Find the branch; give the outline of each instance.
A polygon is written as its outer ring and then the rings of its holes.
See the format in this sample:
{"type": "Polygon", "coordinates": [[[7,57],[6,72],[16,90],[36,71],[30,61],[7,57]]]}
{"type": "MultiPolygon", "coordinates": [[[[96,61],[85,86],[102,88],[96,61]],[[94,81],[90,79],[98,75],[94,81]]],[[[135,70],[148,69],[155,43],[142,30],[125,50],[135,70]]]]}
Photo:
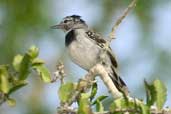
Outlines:
{"type": "Polygon", "coordinates": [[[117,90],[119,89],[117,89],[108,75],[107,71],[106,70],[101,64],[97,64],[94,68],[97,75],[98,74],[105,84],[109,90],[109,91],[112,95],[114,99],[116,99],[122,97],[123,97],[122,93],[117,90]]]}
{"type": "Polygon", "coordinates": [[[56,66],[56,71],[54,73],[54,77],[51,81],[51,83],[53,83],[57,81],[59,78],[62,85],[64,83],[64,79],[65,75],[66,75],[64,70],[64,66],[63,62],[59,61],[57,65],[56,66]]]}
{"type": "Polygon", "coordinates": [[[123,14],[122,16],[121,14],[121,17],[117,19],[116,23],[114,25],[110,34],[109,35],[109,41],[108,39],[109,43],[110,44],[111,41],[113,41],[111,40],[115,38],[115,32],[118,27],[126,16],[127,16],[131,9],[133,9],[136,5],[136,1],[138,0],[133,0],[125,10],[123,14]]]}
{"type": "MultiPolygon", "coordinates": [[[[109,91],[112,95],[114,99],[120,98],[123,97],[122,93],[117,90],[119,89],[117,89],[108,75],[108,74],[105,69],[101,64],[96,64],[95,66],[90,69],[88,73],[83,80],[82,78],[81,81],[80,80],[79,85],[82,85],[79,88],[79,89],[78,93],[74,93],[77,94],[73,96],[77,97],[81,93],[84,91],[88,90],[91,86],[93,83],[96,76],[99,75],[100,77],[103,81],[109,90],[109,91]],[[85,84],[80,84],[83,83],[85,84]]],[[[74,101],[74,97],[73,100],[71,101],[74,101]]]]}
{"type": "MultiPolygon", "coordinates": [[[[101,112],[94,112],[91,114],[112,114],[117,113],[128,114],[131,113],[138,114],[142,113],[138,110],[134,109],[119,109],[114,112],[107,111],[101,112]]],[[[78,110],[76,110],[71,107],[65,107],[62,109],[63,108],[59,109],[59,110],[57,114],[78,114],[77,111],[78,110]]],[[[167,109],[162,109],[164,110],[159,111],[156,109],[150,109],[150,114],[171,114],[171,110],[167,109]]]]}
{"type": "MultiPolygon", "coordinates": [[[[77,109],[75,109],[71,106],[74,102],[78,100],[78,99],[82,92],[83,93],[89,90],[92,86],[95,78],[98,74],[100,77],[104,82],[108,88],[112,95],[115,99],[118,98],[123,97],[122,93],[119,92],[116,88],[113,83],[110,79],[106,71],[102,65],[100,64],[96,64],[95,66],[90,69],[88,73],[87,73],[83,79],[80,79],[79,83],[77,85],[77,90],[72,96],[72,97],[69,102],[64,103],[60,103],[60,107],[59,105],[57,114],[77,114],[77,109]]],[[[117,109],[116,108],[115,113],[119,113],[119,112],[124,114],[135,113],[139,114],[140,112],[140,110],[138,109],[134,109],[128,108],[126,109],[117,109]]],[[[170,114],[171,112],[171,110],[169,109],[165,109],[159,110],[155,107],[151,107],[150,110],[151,114],[170,114]]],[[[135,102],[136,102],[137,105],[144,104],[143,102],[138,99],[135,99],[127,95],[128,101],[135,102]]],[[[106,111],[102,112],[92,112],[92,114],[110,114],[114,113],[109,111],[106,111]]]]}
{"type": "Polygon", "coordinates": [[[100,76],[108,88],[114,98],[118,98],[122,97],[122,93],[120,93],[114,85],[112,81],[109,77],[108,74],[104,68],[101,64],[98,64],[96,65],[92,68],[89,71],[83,79],[80,79],[79,83],[78,84],[77,90],[72,96],[72,97],[69,102],[62,104],[64,103],[59,103],[61,104],[59,108],[58,106],[59,111],[58,109],[58,114],[63,114],[67,110],[71,110],[70,106],[76,101],[81,94],[82,93],[90,89],[94,82],[95,77],[98,75],[100,75],[100,76]]]}

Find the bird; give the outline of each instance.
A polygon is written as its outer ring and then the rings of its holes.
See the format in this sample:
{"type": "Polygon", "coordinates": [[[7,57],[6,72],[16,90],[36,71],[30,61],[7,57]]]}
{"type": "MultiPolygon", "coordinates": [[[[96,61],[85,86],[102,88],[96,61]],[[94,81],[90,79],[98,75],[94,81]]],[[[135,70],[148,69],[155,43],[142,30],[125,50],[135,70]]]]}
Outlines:
{"type": "Polygon", "coordinates": [[[104,47],[107,42],[107,40],[100,34],[91,30],[83,19],[78,15],[71,15],[63,18],[63,20],[58,24],[50,27],[53,29],[61,29],[66,34],[65,37],[65,45],[67,49],[72,61],[82,68],[88,71],[99,62],[102,55],[102,50],[104,55],[103,62],[101,63],[107,72],[114,85],[118,90],[119,91],[123,93],[128,94],[128,90],[127,86],[124,81],[123,81],[119,75],[118,70],[118,64],[116,60],[116,58],[109,45],[107,51],[104,52],[103,50],[104,47]]]}

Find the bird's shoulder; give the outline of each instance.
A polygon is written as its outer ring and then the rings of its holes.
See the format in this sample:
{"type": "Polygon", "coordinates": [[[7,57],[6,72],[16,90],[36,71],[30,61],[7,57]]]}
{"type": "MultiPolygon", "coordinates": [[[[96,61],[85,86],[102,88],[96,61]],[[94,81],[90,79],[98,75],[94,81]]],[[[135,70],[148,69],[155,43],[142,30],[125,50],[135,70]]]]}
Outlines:
{"type": "Polygon", "coordinates": [[[89,38],[95,42],[98,46],[103,47],[105,46],[103,45],[107,43],[107,42],[103,37],[102,35],[98,33],[93,31],[94,30],[88,30],[87,29],[86,34],[88,37],[89,38]]]}

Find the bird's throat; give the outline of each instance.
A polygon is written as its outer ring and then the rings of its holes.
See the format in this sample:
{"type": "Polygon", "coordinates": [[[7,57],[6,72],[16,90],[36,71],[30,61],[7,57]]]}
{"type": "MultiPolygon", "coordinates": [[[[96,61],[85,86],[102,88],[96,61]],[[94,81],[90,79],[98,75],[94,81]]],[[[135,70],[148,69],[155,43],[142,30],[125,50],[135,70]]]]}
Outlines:
{"type": "Polygon", "coordinates": [[[65,46],[68,47],[75,39],[76,41],[75,34],[74,30],[72,30],[68,32],[65,37],[65,46]]]}

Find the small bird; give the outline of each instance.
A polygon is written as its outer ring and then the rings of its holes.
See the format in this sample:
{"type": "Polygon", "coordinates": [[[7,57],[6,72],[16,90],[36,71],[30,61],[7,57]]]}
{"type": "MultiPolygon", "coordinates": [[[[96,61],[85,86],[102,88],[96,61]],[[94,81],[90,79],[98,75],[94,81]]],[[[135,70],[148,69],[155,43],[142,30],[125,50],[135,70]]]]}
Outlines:
{"type": "MultiPolygon", "coordinates": [[[[66,33],[65,40],[65,45],[68,50],[70,56],[73,62],[75,63],[84,69],[88,71],[89,70],[98,63],[99,63],[100,59],[102,53],[101,53],[104,47],[104,46],[107,42],[101,35],[89,29],[87,24],[86,23],[82,18],[81,20],[81,16],[77,15],[70,15],[72,16],[67,16],[57,25],[52,26],[53,29],[61,29],[66,33]]],[[[105,57],[103,58],[103,62],[101,63],[104,67],[116,88],[121,92],[127,94],[128,92],[127,86],[126,85],[123,80],[119,77],[117,70],[118,65],[114,55],[110,47],[107,48],[109,48],[105,53],[105,57]]]]}

